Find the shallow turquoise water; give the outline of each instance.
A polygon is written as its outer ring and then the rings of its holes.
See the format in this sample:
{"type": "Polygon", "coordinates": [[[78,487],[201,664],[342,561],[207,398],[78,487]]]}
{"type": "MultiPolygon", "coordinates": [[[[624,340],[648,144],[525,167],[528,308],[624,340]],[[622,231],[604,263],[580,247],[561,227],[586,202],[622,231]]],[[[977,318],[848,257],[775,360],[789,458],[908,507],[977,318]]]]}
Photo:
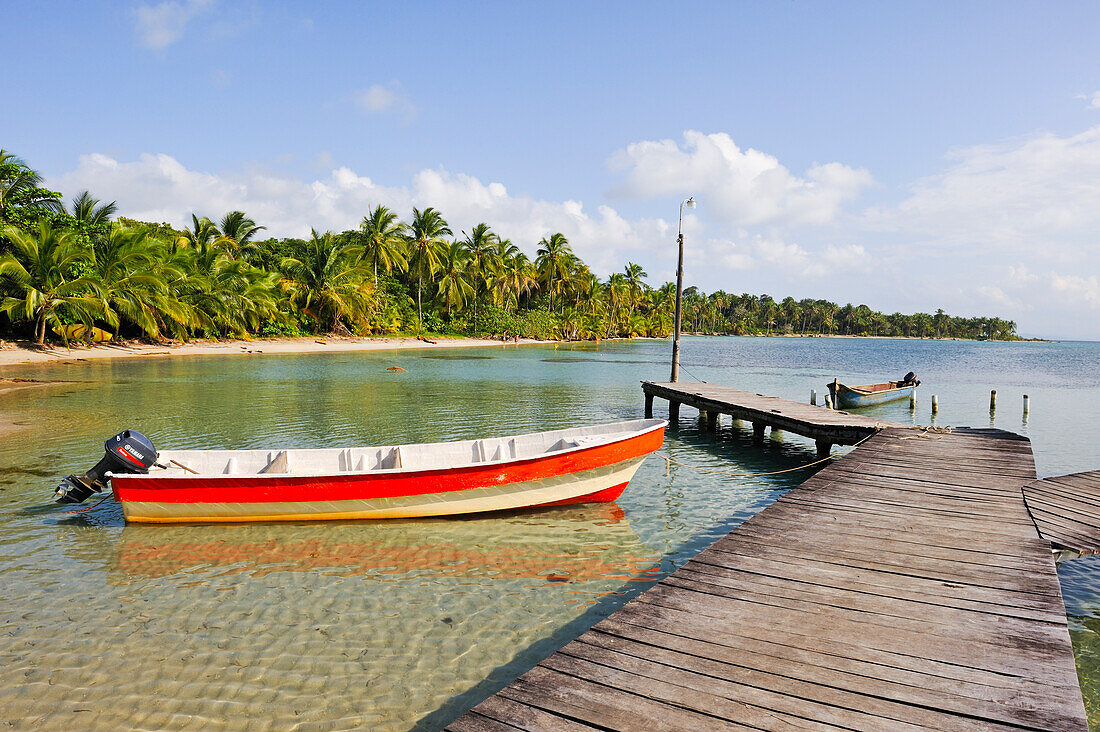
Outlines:
{"type": "MultiPolygon", "coordinates": [[[[753,448],[748,432],[725,424],[717,435],[701,433],[691,409],[617,503],[448,520],[282,525],[174,527],[125,526],[113,502],[73,515],[47,502],[58,477],[97,461],[102,440],[125,427],[140,429],[162,447],[306,447],[436,441],[548,429],[641,416],[640,379],[667,380],[669,343],[645,341],[561,346],[286,356],[266,355],[83,363],[11,369],[5,375],[72,380],[73,384],[4,394],[0,411],[23,426],[0,443],[0,719],[21,726],[248,727],[250,722],[386,729],[431,728],[490,692],[807,477],[808,471],[749,479],[727,475],[793,468],[815,460],[812,443],[790,434],[753,448]]],[[[863,384],[915,371],[924,382],[915,413],[903,402],[871,412],[898,422],[928,424],[930,395],[938,395],[940,425],[994,425],[1030,436],[1040,476],[1099,468],[1100,344],[1018,344],[830,339],[689,338],[684,341],[682,376],[801,400],[833,378],[863,384]],[[1000,408],[990,416],[987,394],[996,387],[1000,408]],[[1024,392],[1032,398],[1026,422],[1020,404],[1024,392]]],[[[1087,700],[1097,698],[1092,650],[1100,626],[1100,582],[1086,559],[1061,568],[1087,700]]]]}

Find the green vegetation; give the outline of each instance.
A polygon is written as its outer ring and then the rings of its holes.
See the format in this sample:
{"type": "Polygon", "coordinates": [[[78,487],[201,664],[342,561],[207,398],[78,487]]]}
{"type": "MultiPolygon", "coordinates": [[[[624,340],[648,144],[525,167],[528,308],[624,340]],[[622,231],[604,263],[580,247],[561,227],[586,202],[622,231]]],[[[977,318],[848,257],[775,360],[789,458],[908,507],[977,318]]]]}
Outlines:
{"type": "MultiPolygon", "coordinates": [[[[99,327],[121,337],[240,337],[331,333],[358,334],[434,333],[576,339],[670,335],[675,286],[649,287],[643,267],[628,262],[623,271],[601,281],[573,252],[565,236],[557,232],[537,242],[534,260],[483,222],[456,236],[438,209],[413,209],[409,224],[380,204],[364,216],[359,228],[338,233],[314,231],[309,239],[258,239],[263,228],[241,211],[229,211],[219,222],[192,214],[191,226],[180,231],[169,225],[114,218],[116,202],[103,204],[85,190],[66,208],[59,193],[41,188],[41,178],[20,159],[0,149],[0,311],[8,316],[2,326],[8,335],[31,337],[39,344],[72,330],[65,326],[99,327]]],[[[684,294],[684,331],[729,334],[834,334],[1015,339],[1015,323],[994,318],[956,318],[945,314],[883,315],[863,305],[842,307],[823,300],[775,301],[769,296],[709,294],[688,287],[684,294]]]]}
{"type": "Polygon", "coordinates": [[[888,314],[874,311],[865,305],[840,305],[824,300],[805,299],[797,301],[790,297],[778,302],[767,295],[733,295],[720,291],[707,295],[692,287],[684,291],[683,328],[689,331],[741,335],[746,334],[828,334],[901,337],[1018,340],[1015,322],[993,317],[979,317],[967,318],[947,315],[941,308],[934,313],[888,314]]]}

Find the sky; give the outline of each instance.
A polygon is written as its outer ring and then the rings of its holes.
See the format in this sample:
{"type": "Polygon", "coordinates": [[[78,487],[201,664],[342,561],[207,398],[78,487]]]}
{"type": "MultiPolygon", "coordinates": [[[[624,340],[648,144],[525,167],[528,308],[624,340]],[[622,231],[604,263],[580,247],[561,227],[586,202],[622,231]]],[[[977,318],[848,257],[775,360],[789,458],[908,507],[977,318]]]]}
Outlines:
{"type": "Polygon", "coordinates": [[[275,237],[351,229],[379,202],[409,218],[413,206],[438,208],[457,235],[482,220],[533,256],[540,238],[559,231],[602,277],[633,262],[643,265],[653,286],[675,278],[679,202],[694,195],[699,207],[684,214],[685,287],[859,303],[887,312],[932,311],[1011,318],[1024,336],[1100,341],[1100,4],[1070,2],[928,2],[456,3],[155,1],[102,3],[1,0],[0,147],[20,156],[68,199],[86,189],[130,217],[182,226],[195,214],[217,220],[229,210],[244,210],[275,237]]]}

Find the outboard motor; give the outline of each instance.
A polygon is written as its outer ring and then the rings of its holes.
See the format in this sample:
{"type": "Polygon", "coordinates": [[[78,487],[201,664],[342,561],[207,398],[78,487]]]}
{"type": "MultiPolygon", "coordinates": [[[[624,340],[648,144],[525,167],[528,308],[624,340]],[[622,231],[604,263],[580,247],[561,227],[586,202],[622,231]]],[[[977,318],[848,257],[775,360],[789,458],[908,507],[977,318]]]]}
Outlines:
{"type": "Polygon", "coordinates": [[[71,504],[81,503],[94,493],[98,493],[107,487],[108,473],[128,473],[145,474],[156,462],[158,455],[151,441],[145,435],[133,430],[127,430],[107,440],[104,445],[106,454],[96,465],[85,473],[80,475],[70,475],[62,480],[55,492],[56,503],[71,504]]]}
{"type": "Polygon", "coordinates": [[[901,381],[897,382],[898,388],[911,385],[920,385],[920,381],[916,379],[916,376],[914,372],[910,371],[905,375],[901,381]]]}

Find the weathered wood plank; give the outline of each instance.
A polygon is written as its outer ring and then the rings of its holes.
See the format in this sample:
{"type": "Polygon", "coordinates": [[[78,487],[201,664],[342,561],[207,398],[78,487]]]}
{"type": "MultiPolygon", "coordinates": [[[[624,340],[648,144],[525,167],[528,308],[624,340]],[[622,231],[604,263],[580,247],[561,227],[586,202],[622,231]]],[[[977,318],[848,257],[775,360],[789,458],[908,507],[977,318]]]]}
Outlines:
{"type": "MultiPolygon", "coordinates": [[[[805,482],[537,666],[497,695],[515,706],[496,712],[485,702],[472,712],[479,723],[489,720],[521,729],[537,726],[522,714],[548,714],[550,719],[601,729],[653,728],[694,729],[802,727],[860,729],[998,729],[1087,730],[1064,610],[1048,542],[1035,531],[1043,516],[1055,528],[1078,538],[1097,514],[1078,481],[1038,488],[1030,515],[1021,488],[1036,480],[1029,442],[991,429],[914,439],[912,431],[886,429],[805,482]],[[1068,510],[1082,507],[1075,525],[1068,510]]],[[[876,429],[846,415],[741,392],[734,414],[777,408],[785,419],[819,420],[827,429],[876,429]]],[[[732,392],[703,384],[679,385],[678,402],[730,414],[713,403],[732,392]]],[[[655,396],[674,393],[648,384],[655,396]]]]}
{"type": "Polygon", "coordinates": [[[1072,550],[1084,554],[1100,553],[1100,471],[1091,471],[1028,482],[1023,488],[1024,499],[1041,536],[1055,546],[1072,550]]]}

